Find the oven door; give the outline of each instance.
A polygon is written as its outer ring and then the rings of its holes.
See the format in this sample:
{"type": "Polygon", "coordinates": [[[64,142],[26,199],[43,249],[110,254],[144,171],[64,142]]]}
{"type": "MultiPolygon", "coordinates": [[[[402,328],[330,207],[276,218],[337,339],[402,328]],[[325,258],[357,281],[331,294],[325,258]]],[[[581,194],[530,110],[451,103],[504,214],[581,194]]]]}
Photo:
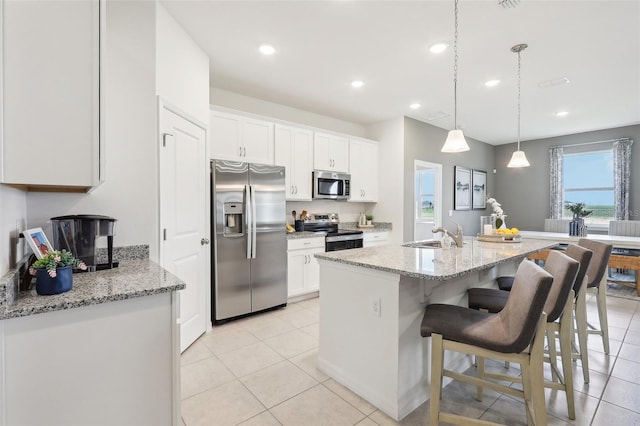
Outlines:
{"type": "Polygon", "coordinates": [[[326,236],[325,249],[326,252],[342,250],[358,248],[363,248],[363,239],[362,235],[344,235],[342,236],[326,236]]]}

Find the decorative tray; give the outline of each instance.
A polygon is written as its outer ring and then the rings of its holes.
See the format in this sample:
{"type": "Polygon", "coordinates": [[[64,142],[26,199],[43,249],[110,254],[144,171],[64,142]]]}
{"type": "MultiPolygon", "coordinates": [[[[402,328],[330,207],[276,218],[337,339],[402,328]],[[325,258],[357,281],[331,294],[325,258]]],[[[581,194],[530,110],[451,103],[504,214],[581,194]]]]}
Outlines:
{"type": "Polygon", "coordinates": [[[371,229],[375,227],[375,225],[360,225],[359,223],[358,228],[369,229],[371,229]]]}
{"type": "Polygon", "coordinates": [[[498,243],[519,243],[523,240],[520,234],[516,234],[514,235],[478,235],[478,241],[498,243]]]}

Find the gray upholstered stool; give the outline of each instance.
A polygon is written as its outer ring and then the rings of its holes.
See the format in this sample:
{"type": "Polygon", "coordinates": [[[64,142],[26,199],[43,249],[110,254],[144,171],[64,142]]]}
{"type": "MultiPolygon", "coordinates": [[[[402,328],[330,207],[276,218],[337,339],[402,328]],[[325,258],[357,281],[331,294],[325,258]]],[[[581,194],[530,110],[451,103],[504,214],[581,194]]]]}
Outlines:
{"type": "MultiPolygon", "coordinates": [[[[597,308],[599,318],[600,330],[588,323],[587,324],[587,334],[597,334],[602,336],[604,350],[606,354],[610,354],[610,349],[608,331],[608,323],[606,302],[607,268],[613,246],[611,245],[583,238],[577,244],[592,251],[593,255],[587,273],[587,291],[596,295],[597,308]]],[[[585,298],[578,300],[577,303],[584,304],[584,309],[586,313],[586,294],[585,298]]],[[[578,327],[582,326],[578,323],[578,327]]]]}
{"type": "MultiPolygon", "coordinates": [[[[554,389],[565,390],[567,397],[568,415],[570,419],[575,419],[575,411],[573,382],[571,361],[572,355],[571,345],[573,332],[573,303],[574,297],[573,288],[579,268],[579,262],[558,251],[551,251],[545,263],[545,270],[553,276],[553,284],[544,309],[547,314],[546,330],[548,339],[549,355],[549,361],[552,367],[552,381],[545,382],[545,386],[554,389]],[[557,367],[556,340],[556,333],[560,334],[560,345],[563,368],[562,374],[557,367]]],[[[494,312],[500,312],[498,304],[504,302],[504,293],[510,294],[502,290],[478,288],[473,288],[468,291],[469,301],[469,307],[475,309],[487,309],[494,312]]],[[[478,377],[484,377],[484,359],[478,356],[477,360],[478,370],[478,377]]],[[[487,376],[498,379],[517,380],[517,378],[505,375],[492,374],[487,376]]],[[[478,399],[482,399],[482,391],[479,387],[478,394],[478,399]]]]}
{"type": "Polygon", "coordinates": [[[449,413],[440,413],[440,401],[443,376],[480,386],[484,386],[514,396],[524,398],[529,424],[546,425],[546,416],[542,369],[544,346],[544,330],[546,319],[543,309],[554,278],[540,267],[529,261],[522,261],[515,276],[514,285],[506,305],[497,315],[454,305],[433,304],[426,307],[421,327],[421,335],[425,337],[432,336],[431,369],[430,423],[435,426],[440,421],[458,424],[487,424],[486,422],[449,413]],[[443,368],[444,350],[448,350],[521,364],[523,390],[516,389],[488,380],[457,373],[443,368]]]}

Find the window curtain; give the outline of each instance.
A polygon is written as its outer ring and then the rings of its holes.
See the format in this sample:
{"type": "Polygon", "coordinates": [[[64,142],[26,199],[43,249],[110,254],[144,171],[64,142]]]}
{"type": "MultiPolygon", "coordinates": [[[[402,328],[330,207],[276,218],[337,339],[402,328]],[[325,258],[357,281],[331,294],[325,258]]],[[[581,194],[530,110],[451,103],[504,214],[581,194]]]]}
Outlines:
{"type": "Polygon", "coordinates": [[[613,143],[613,159],[614,181],[614,207],[616,220],[629,220],[629,198],[631,179],[631,147],[634,141],[630,139],[619,139],[613,143]]]}
{"type": "Polygon", "coordinates": [[[549,149],[550,155],[550,219],[562,219],[563,214],[562,164],[563,162],[563,147],[553,147],[549,149]]]}

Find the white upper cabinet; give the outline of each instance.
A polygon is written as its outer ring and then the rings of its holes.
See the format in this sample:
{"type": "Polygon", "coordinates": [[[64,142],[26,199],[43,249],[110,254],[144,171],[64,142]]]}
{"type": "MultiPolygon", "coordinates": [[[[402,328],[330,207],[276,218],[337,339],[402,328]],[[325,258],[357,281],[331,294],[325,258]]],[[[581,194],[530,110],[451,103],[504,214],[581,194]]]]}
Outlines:
{"type": "Polygon", "coordinates": [[[0,1],[1,14],[3,68],[0,72],[3,86],[2,103],[3,123],[0,142],[2,160],[1,169],[1,182],[21,186],[33,190],[63,187],[67,190],[85,191],[101,182],[101,162],[104,157],[100,134],[100,56],[102,5],[98,0],[75,1],[37,0],[33,1],[0,1]]]}
{"type": "Polygon", "coordinates": [[[268,164],[274,164],[274,126],[272,122],[216,111],[211,111],[210,120],[211,154],[213,158],[255,163],[268,164]]]}
{"type": "Polygon", "coordinates": [[[351,178],[350,201],[355,202],[378,202],[378,146],[376,142],[360,139],[349,139],[349,146],[350,172],[351,178]]]}
{"type": "Polygon", "coordinates": [[[314,170],[321,170],[347,173],[349,170],[349,142],[348,138],[329,134],[315,132],[314,137],[314,170]]]}
{"type": "Polygon", "coordinates": [[[313,131],[277,124],[275,126],[275,164],[284,166],[286,170],[285,178],[286,186],[286,199],[289,201],[306,200],[311,200],[312,162],[313,131]]]}

